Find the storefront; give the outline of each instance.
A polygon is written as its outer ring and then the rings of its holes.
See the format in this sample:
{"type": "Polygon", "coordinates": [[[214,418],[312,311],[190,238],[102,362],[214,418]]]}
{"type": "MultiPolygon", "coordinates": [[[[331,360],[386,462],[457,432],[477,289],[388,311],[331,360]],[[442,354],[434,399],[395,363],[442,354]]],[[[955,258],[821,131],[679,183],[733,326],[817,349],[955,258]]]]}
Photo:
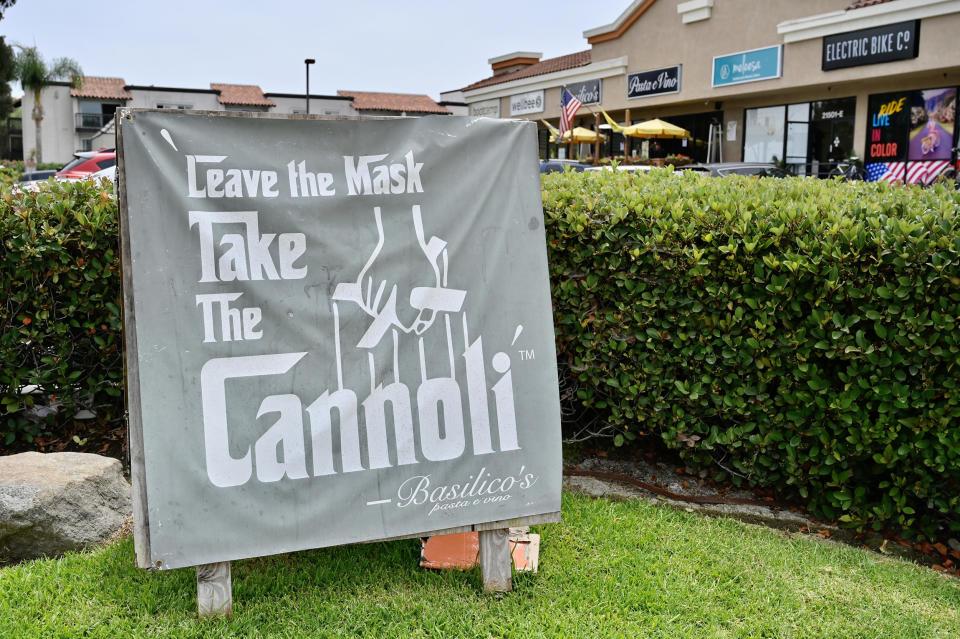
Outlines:
{"type": "Polygon", "coordinates": [[[795,175],[825,177],[838,163],[846,160],[854,155],[854,133],[856,97],[845,98],[745,109],[742,159],[746,162],[766,162],[781,163],[795,175]]]}
{"type": "MultiPolygon", "coordinates": [[[[825,177],[840,164],[854,157],[871,166],[870,178],[928,182],[957,158],[953,120],[960,77],[960,0],[768,0],[761,10],[755,0],[634,0],[614,22],[583,32],[590,49],[542,61],[537,53],[519,52],[492,59],[493,75],[463,88],[464,100],[498,114],[536,121],[541,129],[540,157],[556,156],[561,149],[548,142],[547,128],[559,125],[561,88],[567,87],[585,103],[572,124],[608,134],[599,150],[600,157],[624,157],[629,161],[685,155],[696,161],[775,162],[800,175],[825,177]],[[658,118],[689,130],[692,138],[685,140],[624,139],[606,121],[607,116],[620,126],[658,118]],[[891,112],[890,102],[902,103],[901,111],[891,112]]],[[[592,159],[596,145],[582,145],[573,151],[592,159]]]]}

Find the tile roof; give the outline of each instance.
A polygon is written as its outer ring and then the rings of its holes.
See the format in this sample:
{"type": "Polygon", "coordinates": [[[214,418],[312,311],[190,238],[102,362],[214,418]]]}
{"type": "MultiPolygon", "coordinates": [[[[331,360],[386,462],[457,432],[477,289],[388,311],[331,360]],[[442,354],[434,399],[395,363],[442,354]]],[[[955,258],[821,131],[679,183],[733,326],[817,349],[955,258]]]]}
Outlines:
{"type": "Polygon", "coordinates": [[[351,106],[358,111],[371,110],[382,110],[404,112],[447,114],[453,114],[450,110],[437,104],[433,99],[426,95],[420,94],[408,94],[365,92],[341,90],[337,94],[346,97],[350,97],[353,101],[351,106]]]}
{"type": "Polygon", "coordinates": [[[850,5],[845,9],[850,10],[867,7],[875,5],[882,4],[892,0],[857,0],[850,5]]]}
{"type": "Polygon", "coordinates": [[[273,101],[265,97],[261,88],[256,85],[248,85],[226,84],[211,83],[210,88],[220,92],[218,98],[219,104],[230,105],[255,106],[277,106],[273,101]]]}
{"type": "Polygon", "coordinates": [[[591,50],[579,52],[545,60],[510,73],[496,75],[474,83],[463,88],[464,91],[471,90],[524,78],[547,74],[587,65],[591,63],[591,50]]]}
{"type": "Polygon", "coordinates": [[[132,95],[125,89],[126,81],[122,78],[115,78],[88,76],[84,76],[81,88],[77,89],[71,88],[70,95],[74,97],[127,100],[132,99],[132,95]]]}

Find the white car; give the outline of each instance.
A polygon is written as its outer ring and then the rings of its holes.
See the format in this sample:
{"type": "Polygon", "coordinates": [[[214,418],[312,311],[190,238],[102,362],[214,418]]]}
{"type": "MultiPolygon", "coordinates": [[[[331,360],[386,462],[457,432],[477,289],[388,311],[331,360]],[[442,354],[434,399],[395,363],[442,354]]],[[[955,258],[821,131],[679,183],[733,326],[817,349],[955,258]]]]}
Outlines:
{"type": "Polygon", "coordinates": [[[117,176],[117,167],[114,165],[93,173],[82,179],[89,180],[93,180],[108,179],[116,188],[117,176]]]}
{"type": "Polygon", "coordinates": [[[49,177],[45,179],[35,180],[17,183],[13,185],[13,192],[18,193],[22,191],[27,191],[34,192],[40,189],[40,185],[51,179],[58,181],[76,181],[80,180],[91,181],[98,181],[102,179],[106,179],[113,183],[116,189],[116,166],[112,166],[79,178],[63,178],[49,177]]]}
{"type": "MultiPolygon", "coordinates": [[[[647,172],[654,168],[650,165],[618,165],[616,170],[627,172],[647,172]]],[[[610,164],[605,166],[599,166],[589,167],[584,170],[588,171],[614,170],[610,164]]]]}

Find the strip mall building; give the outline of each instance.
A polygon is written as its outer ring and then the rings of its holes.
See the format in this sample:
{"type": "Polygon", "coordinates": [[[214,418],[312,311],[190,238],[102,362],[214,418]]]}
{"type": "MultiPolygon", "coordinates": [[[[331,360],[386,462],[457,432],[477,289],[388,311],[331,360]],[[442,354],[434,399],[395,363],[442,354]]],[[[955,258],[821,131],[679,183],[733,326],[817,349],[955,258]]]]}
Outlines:
{"type": "MultiPolygon", "coordinates": [[[[601,108],[622,125],[659,117],[690,131],[694,139],[643,142],[613,133],[601,146],[601,155],[682,154],[706,162],[708,149],[725,161],[781,162],[800,175],[824,175],[839,161],[855,156],[863,160],[871,178],[927,182],[957,159],[954,120],[960,74],[960,0],[726,0],[635,0],[613,23],[583,32],[591,49],[543,61],[539,53],[519,52],[490,59],[493,75],[462,89],[472,115],[520,118],[559,124],[560,90],[565,86],[587,105],[578,112],[574,125],[612,133],[599,113],[601,108]]],[[[542,158],[558,153],[541,122],[540,141],[542,158]]]]}

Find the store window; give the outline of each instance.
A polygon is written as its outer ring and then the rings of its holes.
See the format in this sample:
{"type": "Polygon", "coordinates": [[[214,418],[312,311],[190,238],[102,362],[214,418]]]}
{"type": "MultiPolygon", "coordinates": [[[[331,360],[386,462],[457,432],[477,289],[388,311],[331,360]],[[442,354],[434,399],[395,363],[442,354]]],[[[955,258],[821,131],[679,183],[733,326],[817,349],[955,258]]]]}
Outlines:
{"type": "Polygon", "coordinates": [[[777,162],[784,157],[784,142],[786,106],[775,106],[753,109],[747,109],[745,119],[743,161],[748,162],[777,162]]]}
{"type": "Polygon", "coordinates": [[[795,175],[807,175],[807,159],[809,132],[810,110],[809,103],[787,105],[787,134],[785,158],[788,170],[795,175]]]}
{"type": "Polygon", "coordinates": [[[692,137],[688,139],[668,140],[659,141],[665,155],[685,156],[696,162],[704,162],[708,161],[707,155],[711,126],[720,127],[723,120],[723,111],[710,111],[706,112],[685,115],[667,116],[661,118],[690,132],[692,137]]]}
{"type": "Polygon", "coordinates": [[[826,176],[838,163],[848,159],[853,153],[854,114],[856,101],[853,97],[847,98],[790,104],[745,110],[743,161],[748,162],[765,162],[784,163],[789,171],[796,175],[826,176]]]}

